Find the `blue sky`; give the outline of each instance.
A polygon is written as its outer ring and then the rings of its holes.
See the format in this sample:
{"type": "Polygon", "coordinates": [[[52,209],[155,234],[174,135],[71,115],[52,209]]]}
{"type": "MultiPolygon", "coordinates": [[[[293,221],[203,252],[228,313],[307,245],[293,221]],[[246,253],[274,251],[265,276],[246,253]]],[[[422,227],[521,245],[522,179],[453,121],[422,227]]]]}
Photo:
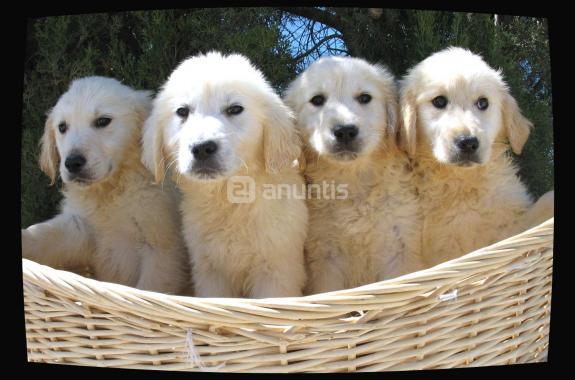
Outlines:
{"type": "Polygon", "coordinates": [[[298,71],[304,70],[311,63],[321,56],[328,55],[340,55],[345,54],[346,48],[342,39],[338,37],[339,32],[318,22],[311,21],[302,17],[298,17],[291,20],[288,19],[283,25],[286,27],[281,29],[282,36],[290,42],[290,52],[294,58],[318,44],[313,53],[305,57],[298,66],[298,71]],[[322,43],[321,40],[330,36],[337,36],[322,43]],[[313,31],[310,36],[309,24],[312,23],[313,31]]]}

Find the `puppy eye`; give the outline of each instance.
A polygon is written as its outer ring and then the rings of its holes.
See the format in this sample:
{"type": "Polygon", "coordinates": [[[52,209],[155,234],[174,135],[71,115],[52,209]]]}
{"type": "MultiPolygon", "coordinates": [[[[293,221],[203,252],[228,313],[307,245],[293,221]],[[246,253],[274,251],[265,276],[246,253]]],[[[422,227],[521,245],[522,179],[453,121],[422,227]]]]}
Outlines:
{"type": "Polygon", "coordinates": [[[476,105],[477,106],[479,110],[484,110],[488,108],[489,104],[488,99],[483,97],[477,100],[476,105]]]}
{"type": "Polygon", "coordinates": [[[359,103],[361,104],[365,104],[369,103],[372,99],[372,97],[370,94],[364,93],[362,94],[361,94],[356,98],[359,103]]]}
{"type": "Polygon", "coordinates": [[[94,123],[94,126],[97,128],[103,128],[109,125],[112,120],[111,118],[107,117],[101,117],[97,119],[96,119],[94,123]]]}
{"type": "Polygon", "coordinates": [[[225,110],[226,114],[231,115],[237,115],[243,112],[244,108],[240,105],[232,105],[225,110]]]}
{"type": "Polygon", "coordinates": [[[66,123],[65,122],[61,122],[58,126],[59,132],[63,134],[67,131],[68,127],[66,123]]]}
{"type": "Polygon", "coordinates": [[[316,95],[310,99],[310,101],[313,105],[318,107],[323,105],[324,104],[326,100],[325,96],[321,95],[316,95]]]}
{"type": "Polygon", "coordinates": [[[184,119],[188,117],[190,111],[189,107],[185,106],[181,106],[183,107],[179,107],[176,111],[176,114],[182,118],[184,118],[184,119]]]}
{"type": "Polygon", "coordinates": [[[436,96],[432,101],[432,103],[435,107],[440,109],[445,108],[448,102],[447,98],[444,96],[436,96]]]}

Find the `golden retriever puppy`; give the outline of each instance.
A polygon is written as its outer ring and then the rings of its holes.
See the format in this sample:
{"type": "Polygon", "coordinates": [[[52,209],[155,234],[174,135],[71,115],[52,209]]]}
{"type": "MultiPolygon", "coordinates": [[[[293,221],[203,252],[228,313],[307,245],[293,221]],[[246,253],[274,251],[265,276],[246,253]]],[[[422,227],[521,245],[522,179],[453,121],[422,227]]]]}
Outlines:
{"type": "Polygon", "coordinates": [[[141,129],[150,107],[151,102],[148,91],[136,91],[111,78],[93,76],[74,80],[49,113],[41,143],[40,167],[55,183],[59,171],[64,185],[61,213],[48,221],[33,225],[22,231],[22,243],[23,257],[47,265],[66,269],[87,266],[91,267],[96,279],[158,292],[177,293],[184,290],[188,283],[187,265],[185,244],[181,236],[178,211],[173,194],[153,184],[153,177],[140,161],[141,151],[140,147],[141,129]]]}
{"type": "Polygon", "coordinates": [[[255,298],[299,296],[305,283],[303,251],[308,215],[304,199],[293,194],[273,195],[274,188],[285,186],[289,188],[304,186],[303,179],[294,163],[300,152],[299,141],[291,113],[258,70],[245,57],[235,54],[225,56],[217,52],[191,57],[180,64],[169,77],[154,101],[152,111],[144,126],[143,161],[155,173],[157,182],[164,177],[166,168],[173,168],[172,173],[182,192],[183,232],[191,258],[195,295],[202,297],[248,297],[255,298]]]}
{"type": "Polygon", "coordinates": [[[343,57],[325,57],[316,61],[291,84],[284,99],[295,112],[298,127],[302,136],[305,160],[304,173],[310,190],[307,196],[310,218],[310,226],[305,248],[309,280],[307,291],[311,294],[359,286],[404,274],[419,269],[418,207],[417,196],[411,184],[411,172],[407,156],[397,148],[395,141],[398,112],[397,91],[393,76],[384,68],[357,58],[343,57]]]}
{"type": "Polygon", "coordinates": [[[451,47],[432,55],[411,69],[401,82],[400,99],[402,118],[399,141],[415,161],[416,183],[420,196],[423,215],[423,256],[428,266],[448,260],[503,239],[553,216],[553,192],[545,194],[535,206],[517,174],[517,170],[507,152],[509,143],[514,153],[519,154],[529,135],[531,124],[521,113],[500,73],[487,65],[481,57],[466,49],[451,47]]]}

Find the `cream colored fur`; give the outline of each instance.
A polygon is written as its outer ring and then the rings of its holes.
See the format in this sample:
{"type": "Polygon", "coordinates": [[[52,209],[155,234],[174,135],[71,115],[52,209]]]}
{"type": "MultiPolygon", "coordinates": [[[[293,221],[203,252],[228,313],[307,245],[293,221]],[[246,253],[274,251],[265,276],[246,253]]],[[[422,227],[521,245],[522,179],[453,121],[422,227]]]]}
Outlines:
{"type": "Polygon", "coordinates": [[[422,250],[427,267],[462,255],[510,236],[542,222],[553,216],[553,191],[546,194],[535,205],[520,179],[508,153],[508,145],[519,155],[528,137],[531,123],[523,117],[500,73],[491,68],[478,56],[463,48],[448,48],[429,57],[411,69],[401,83],[400,105],[402,114],[399,141],[410,154],[414,161],[416,183],[424,217],[423,225],[422,250]],[[454,163],[454,138],[461,134],[478,137],[478,162],[468,166],[460,166],[454,163]],[[446,108],[438,109],[431,103],[436,96],[444,96],[449,100],[446,108]],[[484,110],[477,109],[476,101],[482,97],[488,98],[489,106],[484,110]]]}
{"type": "Polygon", "coordinates": [[[309,276],[308,293],[316,293],[354,287],[393,277],[420,269],[419,246],[419,212],[417,198],[412,182],[409,161],[405,153],[397,149],[395,141],[397,114],[397,92],[392,75],[385,69],[356,58],[328,57],[316,61],[289,86],[285,99],[296,113],[297,123],[304,141],[305,175],[309,186],[325,183],[347,186],[347,197],[343,199],[320,199],[312,193],[308,198],[310,226],[306,247],[306,258],[309,276]],[[330,153],[329,146],[333,140],[332,127],[350,124],[358,126],[362,149],[355,159],[340,160],[330,153]],[[323,106],[314,106],[309,100],[321,93],[327,100],[323,106]],[[359,104],[357,98],[362,93],[369,93],[373,98],[368,104],[359,104]]]}
{"type": "Polygon", "coordinates": [[[149,111],[150,105],[149,92],[135,91],[112,78],[98,77],[86,77],[74,81],[49,113],[42,142],[40,166],[55,182],[58,171],[64,184],[61,212],[49,221],[33,225],[22,231],[22,252],[24,257],[46,265],[65,269],[91,266],[96,279],[164,293],[184,293],[189,282],[185,245],[180,235],[180,223],[174,191],[153,184],[153,178],[140,160],[140,129],[149,111]],[[71,152],[79,152],[87,158],[86,169],[91,177],[88,183],[79,183],[71,178],[63,162],[71,152]],[[112,121],[104,128],[95,128],[94,121],[101,116],[111,117],[112,121]],[[64,121],[68,127],[64,134],[59,131],[58,125],[64,121]]]}
{"type": "Polygon", "coordinates": [[[198,55],[183,62],[171,75],[154,101],[153,110],[145,125],[143,160],[160,181],[167,167],[173,168],[172,173],[182,192],[183,231],[191,257],[196,295],[202,297],[249,297],[254,298],[299,296],[305,283],[303,247],[307,226],[308,214],[304,199],[264,199],[261,190],[265,184],[288,184],[300,187],[304,185],[303,179],[292,163],[300,155],[299,141],[290,111],[281,101],[259,71],[244,57],[237,54],[226,56],[214,52],[206,55],[198,55]],[[197,161],[190,153],[192,145],[207,140],[217,141],[219,147],[216,157],[221,169],[207,179],[193,170],[197,161]],[[229,186],[234,176],[248,176],[256,184],[255,201],[247,203],[233,203],[228,197],[229,186]],[[225,112],[231,105],[241,105],[244,109],[240,115],[229,115],[225,112]],[[183,119],[175,113],[183,105],[189,108],[189,115],[183,119]]]}

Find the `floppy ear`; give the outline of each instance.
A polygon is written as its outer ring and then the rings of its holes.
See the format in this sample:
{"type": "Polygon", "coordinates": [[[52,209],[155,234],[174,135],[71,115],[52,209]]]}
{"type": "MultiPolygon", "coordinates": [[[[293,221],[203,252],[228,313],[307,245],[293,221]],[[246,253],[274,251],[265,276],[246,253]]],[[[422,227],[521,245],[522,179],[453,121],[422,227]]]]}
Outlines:
{"type": "Polygon", "coordinates": [[[399,128],[397,136],[398,140],[398,145],[411,156],[415,155],[416,145],[416,134],[417,112],[417,108],[415,99],[415,95],[412,90],[408,89],[402,88],[400,92],[400,113],[399,128]]]}
{"type": "Polygon", "coordinates": [[[297,158],[298,164],[298,169],[300,174],[303,174],[305,171],[307,167],[307,162],[303,149],[300,149],[300,153],[298,159],[297,158]]]}
{"type": "Polygon", "coordinates": [[[54,131],[52,127],[53,120],[51,113],[50,113],[45,124],[44,133],[40,141],[41,150],[39,160],[40,167],[43,172],[50,177],[51,181],[50,185],[52,185],[56,182],[59,160],[59,156],[56,145],[54,131]]]}
{"type": "Polygon", "coordinates": [[[385,102],[387,122],[387,134],[394,139],[398,132],[398,111],[399,107],[397,97],[397,93],[395,87],[386,90],[384,97],[385,97],[385,102]]]}
{"type": "Polygon", "coordinates": [[[151,105],[151,100],[152,92],[145,90],[139,90],[135,91],[134,98],[134,106],[136,114],[138,118],[138,125],[142,126],[145,121],[150,113],[151,105]]]}
{"type": "Polygon", "coordinates": [[[523,116],[516,101],[507,90],[503,96],[502,109],[502,117],[504,129],[511,146],[513,152],[518,155],[520,154],[529,136],[532,124],[528,119],[523,116]]]}
{"type": "Polygon", "coordinates": [[[378,80],[380,89],[383,95],[383,105],[386,110],[386,117],[387,121],[386,130],[386,136],[395,138],[397,132],[398,112],[398,98],[397,87],[394,76],[384,66],[376,65],[376,68],[380,76],[378,80]]]}
{"type": "Polygon", "coordinates": [[[156,183],[158,183],[162,181],[165,175],[165,162],[163,134],[163,126],[160,122],[157,107],[155,107],[150,115],[146,120],[144,124],[142,136],[142,162],[154,175],[156,183]]]}
{"type": "Polygon", "coordinates": [[[301,151],[300,144],[300,138],[295,126],[292,112],[278,97],[271,100],[271,104],[267,105],[268,113],[266,116],[263,132],[263,147],[265,166],[267,173],[276,173],[290,166],[294,160],[300,158],[301,151]]]}

